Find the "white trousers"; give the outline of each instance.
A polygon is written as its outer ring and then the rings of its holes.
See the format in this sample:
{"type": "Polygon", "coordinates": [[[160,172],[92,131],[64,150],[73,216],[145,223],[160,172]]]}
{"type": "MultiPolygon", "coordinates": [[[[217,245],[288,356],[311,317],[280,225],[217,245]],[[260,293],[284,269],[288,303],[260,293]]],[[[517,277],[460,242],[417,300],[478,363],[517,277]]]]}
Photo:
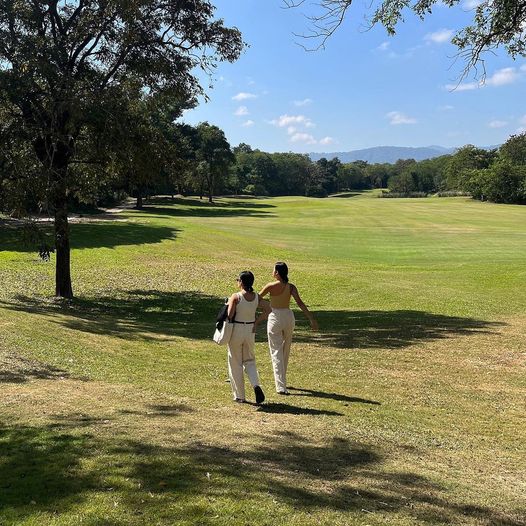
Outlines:
{"type": "Polygon", "coordinates": [[[259,376],[257,371],[254,351],[255,341],[255,333],[253,333],[253,324],[234,324],[232,335],[228,347],[228,364],[229,376],[234,399],[245,399],[245,392],[243,370],[247,375],[253,387],[259,384],[259,376]]]}
{"type": "Polygon", "coordinates": [[[276,392],[287,392],[286,374],[287,370],[292,340],[292,336],[295,325],[295,319],[292,310],[286,308],[284,309],[273,309],[268,319],[267,326],[268,339],[276,387],[276,392]]]}

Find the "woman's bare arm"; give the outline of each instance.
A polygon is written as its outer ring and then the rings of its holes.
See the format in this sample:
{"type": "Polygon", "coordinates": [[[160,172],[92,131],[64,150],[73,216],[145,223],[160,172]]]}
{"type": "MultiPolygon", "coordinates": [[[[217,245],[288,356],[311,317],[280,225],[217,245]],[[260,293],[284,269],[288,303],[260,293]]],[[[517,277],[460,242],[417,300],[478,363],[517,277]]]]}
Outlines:
{"type": "Polygon", "coordinates": [[[236,307],[239,300],[237,292],[229,298],[228,303],[228,308],[227,315],[229,320],[231,320],[234,316],[236,311],[236,307]]]}
{"type": "Polygon", "coordinates": [[[312,330],[318,330],[318,324],[313,315],[309,310],[300,297],[299,292],[296,286],[291,284],[291,294],[295,301],[298,306],[309,320],[310,324],[312,330]]]}
{"type": "Polygon", "coordinates": [[[259,292],[259,296],[263,297],[270,293],[271,289],[274,284],[275,283],[268,283],[268,284],[264,286],[262,290],[259,292]]]}
{"type": "Polygon", "coordinates": [[[256,332],[257,326],[263,321],[267,319],[271,311],[270,304],[270,302],[260,297],[258,305],[258,308],[262,310],[260,314],[256,319],[254,324],[254,328],[253,332],[256,332]]]}

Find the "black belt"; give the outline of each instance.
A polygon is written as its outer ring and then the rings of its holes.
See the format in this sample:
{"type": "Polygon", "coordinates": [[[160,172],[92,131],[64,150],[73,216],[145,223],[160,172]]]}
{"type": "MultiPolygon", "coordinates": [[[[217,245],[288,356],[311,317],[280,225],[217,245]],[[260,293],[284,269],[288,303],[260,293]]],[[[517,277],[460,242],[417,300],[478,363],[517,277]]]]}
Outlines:
{"type": "Polygon", "coordinates": [[[254,321],[249,322],[235,321],[235,320],[231,323],[242,324],[253,324],[256,322],[254,321]]]}

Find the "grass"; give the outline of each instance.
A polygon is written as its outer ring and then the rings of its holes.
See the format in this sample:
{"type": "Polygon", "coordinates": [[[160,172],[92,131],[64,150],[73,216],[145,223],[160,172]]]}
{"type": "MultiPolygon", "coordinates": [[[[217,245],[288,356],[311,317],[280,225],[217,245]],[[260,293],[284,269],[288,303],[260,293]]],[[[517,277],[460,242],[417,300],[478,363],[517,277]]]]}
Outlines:
{"type": "Polygon", "coordinates": [[[141,212],[129,211],[72,226],[74,302],[53,301],[53,269],[20,242],[16,226],[0,222],[0,525],[40,525],[352,525],[525,524],[526,465],[524,419],[526,344],[526,208],[482,203],[463,198],[381,200],[364,193],[335,198],[220,199],[212,206],[195,199],[155,199],[141,212]],[[247,267],[255,272],[258,287],[269,280],[274,260],[289,261],[292,279],[320,321],[320,334],[310,333],[300,313],[289,373],[292,395],[285,399],[275,396],[264,331],[257,336],[256,357],[268,401],[261,407],[233,404],[226,378],[226,352],[211,341],[211,326],[222,299],[233,291],[236,274],[247,267]]]}

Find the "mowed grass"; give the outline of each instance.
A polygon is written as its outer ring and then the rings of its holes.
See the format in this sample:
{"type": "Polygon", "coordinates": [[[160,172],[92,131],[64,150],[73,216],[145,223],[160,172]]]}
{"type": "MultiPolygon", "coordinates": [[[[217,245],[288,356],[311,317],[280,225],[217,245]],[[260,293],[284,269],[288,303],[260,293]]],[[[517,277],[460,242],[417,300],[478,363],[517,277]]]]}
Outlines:
{"type": "MultiPolygon", "coordinates": [[[[16,225],[0,224],[0,525],[385,525],[441,524],[526,525],[526,340],[526,207],[475,202],[468,199],[378,199],[367,194],[329,198],[218,199],[213,206],[195,199],[152,199],[143,212],[124,211],[109,218],[88,218],[72,226],[74,302],[53,301],[53,264],[43,263],[20,242],[16,225]],[[214,318],[223,298],[233,292],[238,271],[252,269],[259,288],[269,281],[274,261],[288,261],[292,279],[320,322],[320,333],[311,333],[299,312],[288,378],[292,395],[284,399],[273,393],[273,380],[263,327],[258,334],[257,361],[267,401],[262,407],[233,404],[226,376],[226,351],[211,341],[214,318]]],[[[247,383],[247,398],[254,399],[247,383]]]]}

